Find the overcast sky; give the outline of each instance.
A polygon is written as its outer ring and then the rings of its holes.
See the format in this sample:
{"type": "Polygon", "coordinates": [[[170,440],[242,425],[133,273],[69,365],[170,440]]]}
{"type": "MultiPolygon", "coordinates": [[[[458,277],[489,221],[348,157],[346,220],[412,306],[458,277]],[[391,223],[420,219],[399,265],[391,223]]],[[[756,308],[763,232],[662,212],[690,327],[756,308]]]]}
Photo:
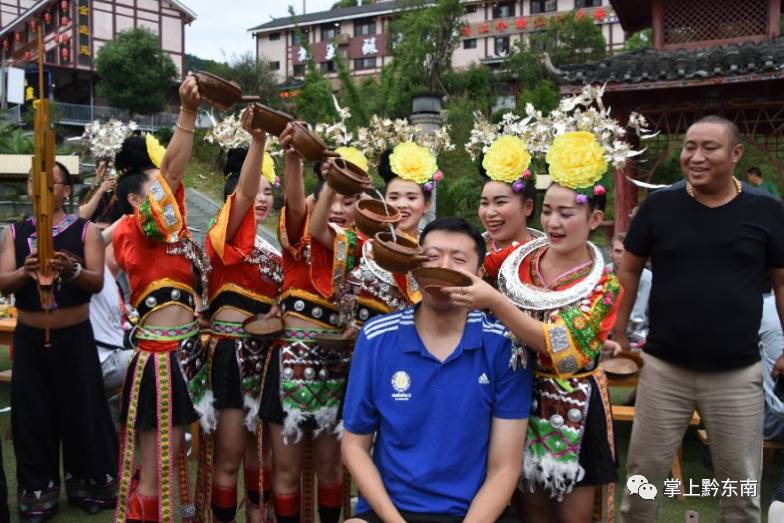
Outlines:
{"type": "MultiPolygon", "coordinates": [[[[203,58],[225,61],[233,55],[253,50],[253,39],[246,30],[269,21],[273,17],[288,16],[288,6],[293,4],[296,14],[302,14],[303,0],[183,0],[183,3],[197,14],[197,19],[190,25],[186,27],[186,52],[203,58]]],[[[305,0],[308,13],[329,9],[336,0],[305,0]]]]}

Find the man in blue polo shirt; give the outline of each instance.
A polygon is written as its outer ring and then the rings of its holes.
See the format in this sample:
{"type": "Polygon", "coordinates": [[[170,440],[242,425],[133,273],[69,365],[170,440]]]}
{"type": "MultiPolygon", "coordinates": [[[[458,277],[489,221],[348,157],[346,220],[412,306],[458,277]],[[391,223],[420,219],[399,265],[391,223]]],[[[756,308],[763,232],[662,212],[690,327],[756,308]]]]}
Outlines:
{"type": "MultiPolygon", "coordinates": [[[[371,522],[469,522],[516,521],[508,506],[519,478],[531,396],[531,370],[512,370],[509,365],[512,349],[504,327],[482,313],[455,306],[444,293],[425,291],[420,305],[374,319],[365,325],[356,344],[344,406],[343,459],[360,491],[356,520],[371,522]]],[[[432,221],[423,231],[420,240],[428,260],[424,266],[444,267],[476,273],[486,250],[481,235],[463,219],[449,218],[432,221]]]]}

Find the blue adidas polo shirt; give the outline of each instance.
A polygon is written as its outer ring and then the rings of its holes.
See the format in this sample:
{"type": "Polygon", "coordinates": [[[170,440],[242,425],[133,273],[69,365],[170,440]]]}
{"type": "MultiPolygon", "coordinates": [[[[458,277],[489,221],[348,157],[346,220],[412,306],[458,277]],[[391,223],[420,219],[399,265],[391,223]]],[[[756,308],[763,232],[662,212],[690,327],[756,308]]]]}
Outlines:
{"type": "MultiPolygon", "coordinates": [[[[373,457],[387,491],[396,507],[404,511],[462,516],[466,514],[472,501],[485,479],[492,418],[526,419],[530,410],[532,379],[530,370],[512,370],[509,365],[512,347],[504,326],[478,311],[469,312],[465,329],[457,349],[442,363],[427,351],[414,325],[415,306],[395,313],[378,317],[366,323],[356,343],[344,406],[344,428],[355,434],[376,434],[373,457]]],[[[360,496],[357,513],[370,510],[368,503],[360,496]]],[[[522,456],[509,458],[522,460],[522,456]]]]}

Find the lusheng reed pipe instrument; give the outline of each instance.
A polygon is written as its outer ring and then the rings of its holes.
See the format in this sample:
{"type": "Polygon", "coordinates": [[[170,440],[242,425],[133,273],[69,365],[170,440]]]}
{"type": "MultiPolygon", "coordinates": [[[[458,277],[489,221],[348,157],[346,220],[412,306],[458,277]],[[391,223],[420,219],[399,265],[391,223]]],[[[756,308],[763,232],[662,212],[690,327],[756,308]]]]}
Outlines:
{"type": "Polygon", "coordinates": [[[43,31],[39,30],[37,35],[38,43],[38,99],[35,103],[34,135],[35,150],[32,169],[32,195],[36,224],[36,242],[35,249],[38,258],[39,268],[37,283],[42,307],[45,313],[45,345],[50,346],[49,314],[53,306],[53,286],[54,276],[50,263],[54,255],[52,225],[54,209],[53,188],[53,170],[55,163],[55,135],[50,122],[50,105],[44,94],[44,60],[43,31]]]}

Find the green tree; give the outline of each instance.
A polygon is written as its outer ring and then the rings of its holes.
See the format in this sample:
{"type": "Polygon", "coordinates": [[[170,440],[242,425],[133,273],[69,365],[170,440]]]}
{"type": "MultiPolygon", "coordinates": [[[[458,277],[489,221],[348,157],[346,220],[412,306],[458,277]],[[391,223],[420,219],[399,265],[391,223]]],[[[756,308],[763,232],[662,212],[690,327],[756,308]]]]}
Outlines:
{"type": "Polygon", "coordinates": [[[448,97],[453,99],[460,98],[471,100],[475,110],[479,110],[488,115],[495,101],[496,93],[494,88],[495,82],[492,70],[482,65],[473,65],[463,71],[449,71],[443,75],[442,83],[448,97]]]}
{"type": "Polygon", "coordinates": [[[248,51],[238,55],[234,54],[225,63],[209,59],[203,59],[193,55],[185,54],[186,71],[204,71],[212,73],[228,80],[236,81],[241,87],[244,94],[260,96],[267,105],[278,105],[278,78],[276,72],[272,70],[268,61],[262,59],[257,60],[252,52],[248,51]]]}
{"type": "Polygon", "coordinates": [[[228,64],[228,70],[226,73],[226,78],[238,82],[242,88],[245,94],[257,95],[261,97],[265,102],[274,104],[278,99],[278,78],[276,73],[272,70],[269,62],[265,60],[257,60],[251,50],[239,55],[233,55],[228,64]]]}
{"type": "Polygon", "coordinates": [[[15,124],[11,122],[0,120],[0,154],[34,154],[34,141],[32,132],[29,131],[25,132],[15,124]]]}
{"type": "Polygon", "coordinates": [[[557,106],[559,98],[558,90],[543,62],[544,53],[548,54],[554,65],[558,66],[579,64],[602,59],[607,55],[606,42],[599,26],[589,17],[577,17],[573,12],[565,16],[551,18],[545,31],[530,34],[528,40],[524,38],[518,41],[506,63],[505,75],[508,81],[517,82],[520,88],[520,94],[518,98],[518,111],[522,111],[526,103],[532,103],[540,110],[548,112],[557,106]]]}
{"type": "MultiPolygon", "coordinates": [[[[320,122],[333,123],[337,117],[337,110],[334,104],[332,87],[315,62],[312,50],[307,39],[296,24],[294,29],[299,41],[306,52],[306,73],[303,84],[295,101],[294,114],[300,119],[315,125],[320,122]]],[[[289,5],[289,13],[294,17],[293,8],[289,5]]]]}
{"type": "Polygon", "coordinates": [[[340,8],[351,7],[359,5],[358,0],[339,0],[339,1],[333,4],[331,8],[332,9],[336,9],[340,8]]]}
{"type": "Polygon", "coordinates": [[[164,105],[167,90],[171,87],[177,76],[177,69],[171,58],[161,50],[158,37],[144,27],[121,32],[114,41],[107,42],[100,50],[96,59],[96,69],[100,78],[98,89],[99,96],[106,98],[111,105],[129,110],[133,113],[149,114],[161,111],[164,105]]]}
{"type": "Polygon", "coordinates": [[[653,38],[652,35],[652,29],[649,28],[635,33],[624,43],[624,51],[630,51],[647,48],[651,47],[653,38]]]}
{"type": "Polygon", "coordinates": [[[585,16],[578,18],[573,12],[564,16],[550,18],[546,32],[536,33],[532,36],[533,47],[549,53],[553,62],[556,66],[582,63],[604,59],[607,54],[607,44],[600,27],[589,17],[585,16]]]}
{"type": "Polygon", "coordinates": [[[316,67],[309,67],[304,78],[304,82],[296,99],[295,106],[295,114],[298,118],[313,124],[321,122],[331,123],[335,121],[337,117],[337,111],[334,104],[332,88],[330,83],[316,67]]]}
{"type": "Polygon", "coordinates": [[[387,45],[394,59],[382,72],[380,84],[382,97],[379,104],[381,112],[394,116],[403,116],[410,111],[412,96],[422,92],[444,92],[442,77],[451,67],[451,58],[461,39],[460,32],[464,24],[465,10],[460,0],[437,0],[431,4],[422,0],[415,0],[408,3],[405,10],[392,22],[387,45]]]}

